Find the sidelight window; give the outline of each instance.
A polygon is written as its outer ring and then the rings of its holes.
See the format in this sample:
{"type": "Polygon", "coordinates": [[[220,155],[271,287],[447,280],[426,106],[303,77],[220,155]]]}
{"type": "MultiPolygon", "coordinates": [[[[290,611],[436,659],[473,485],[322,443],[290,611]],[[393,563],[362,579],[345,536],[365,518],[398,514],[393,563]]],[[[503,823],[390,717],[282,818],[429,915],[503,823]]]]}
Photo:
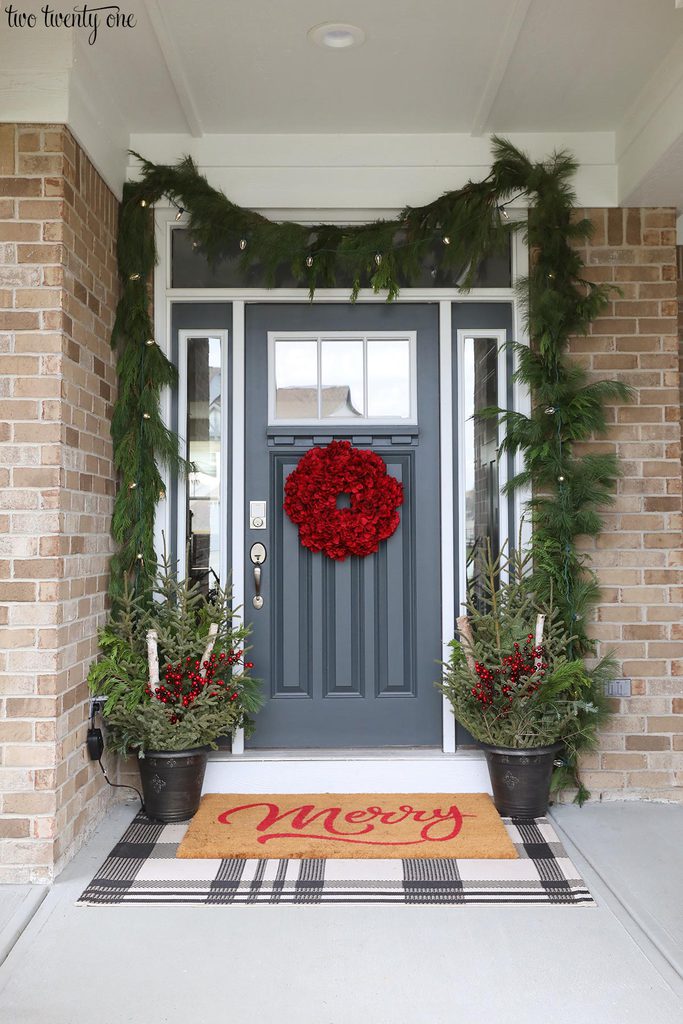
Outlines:
{"type": "Polygon", "coordinates": [[[189,463],[188,473],[178,484],[185,493],[185,502],[179,502],[184,526],[178,537],[185,540],[188,574],[208,594],[222,576],[224,532],[222,524],[223,457],[224,453],[222,437],[225,427],[226,409],[224,336],[218,335],[200,335],[180,332],[180,366],[185,372],[185,387],[180,389],[179,413],[179,432],[185,439],[185,453],[189,463]]]}
{"type": "Polygon", "coordinates": [[[478,553],[490,550],[494,558],[499,554],[500,491],[498,449],[499,442],[497,420],[480,416],[485,409],[499,407],[500,351],[499,337],[465,336],[462,361],[464,410],[465,516],[467,579],[472,584],[478,568],[478,553]]]}

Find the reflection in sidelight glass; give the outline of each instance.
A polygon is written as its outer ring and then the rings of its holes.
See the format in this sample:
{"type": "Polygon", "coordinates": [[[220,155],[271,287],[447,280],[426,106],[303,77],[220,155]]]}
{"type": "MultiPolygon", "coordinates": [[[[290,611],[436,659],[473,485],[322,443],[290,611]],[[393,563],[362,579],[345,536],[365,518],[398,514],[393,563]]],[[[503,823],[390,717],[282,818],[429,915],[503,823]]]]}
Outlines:
{"type": "Polygon", "coordinates": [[[220,573],[221,536],[220,523],[222,383],[222,362],[221,339],[217,337],[194,337],[187,340],[187,458],[193,464],[187,478],[187,536],[189,547],[189,576],[199,582],[203,591],[208,594],[218,581],[220,573]]]}
{"type": "Polygon", "coordinates": [[[410,344],[408,339],[369,339],[367,343],[367,375],[368,415],[374,417],[388,417],[406,419],[410,417],[410,344]]]}
{"type": "Polygon", "coordinates": [[[350,418],[364,415],[364,375],[363,340],[334,339],[321,341],[321,409],[322,417],[350,418]]]}
{"type": "Polygon", "coordinates": [[[466,337],[464,343],[465,465],[465,517],[468,584],[476,587],[477,553],[486,551],[489,544],[494,558],[499,554],[499,488],[498,465],[498,432],[495,420],[477,418],[476,414],[486,408],[498,405],[498,342],[496,338],[466,337]]]}
{"type": "Polygon", "coordinates": [[[288,420],[318,419],[318,348],[316,340],[278,340],[275,345],[275,360],[276,418],[288,420]]]}

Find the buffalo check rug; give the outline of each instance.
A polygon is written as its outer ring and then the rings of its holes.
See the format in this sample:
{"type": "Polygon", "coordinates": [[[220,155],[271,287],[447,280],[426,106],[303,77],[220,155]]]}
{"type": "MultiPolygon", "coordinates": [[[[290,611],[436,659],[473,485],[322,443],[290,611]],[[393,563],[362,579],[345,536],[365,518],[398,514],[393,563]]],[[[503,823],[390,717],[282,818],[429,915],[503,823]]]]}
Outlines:
{"type": "Polygon", "coordinates": [[[547,819],[502,819],[519,856],[515,859],[309,859],[180,859],[175,856],[189,823],[161,824],[139,812],[80,897],[78,904],[90,906],[139,905],[320,905],[324,904],[543,905],[595,906],[593,898],[547,819]]]}

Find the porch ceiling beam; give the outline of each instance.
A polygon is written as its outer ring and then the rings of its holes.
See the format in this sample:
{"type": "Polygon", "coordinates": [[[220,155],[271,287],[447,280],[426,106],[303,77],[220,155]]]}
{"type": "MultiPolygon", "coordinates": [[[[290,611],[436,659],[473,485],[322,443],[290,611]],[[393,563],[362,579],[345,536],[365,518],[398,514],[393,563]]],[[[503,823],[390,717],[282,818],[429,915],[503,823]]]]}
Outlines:
{"type": "Polygon", "coordinates": [[[639,93],[616,131],[616,159],[618,164],[619,202],[624,205],[676,205],[683,208],[683,183],[680,172],[680,161],[683,148],[683,38],[678,38],[639,93]]]}
{"type": "Polygon", "coordinates": [[[485,132],[489,118],[513,54],[529,9],[533,0],[515,0],[511,7],[509,15],[501,36],[479,104],[471,125],[471,136],[480,136],[485,132]]]}
{"type": "Polygon", "coordinates": [[[167,69],[179,103],[185,117],[190,134],[195,138],[199,138],[204,134],[200,118],[183,66],[179,51],[171,35],[162,9],[159,0],[144,0],[150,21],[165,62],[167,69]]]}

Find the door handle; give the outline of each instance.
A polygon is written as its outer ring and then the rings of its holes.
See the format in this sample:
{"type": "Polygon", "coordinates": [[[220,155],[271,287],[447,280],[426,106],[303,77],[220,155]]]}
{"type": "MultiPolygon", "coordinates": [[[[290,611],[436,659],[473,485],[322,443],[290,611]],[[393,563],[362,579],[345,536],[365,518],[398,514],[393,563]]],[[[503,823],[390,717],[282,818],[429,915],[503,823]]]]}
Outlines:
{"type": "Polygon", "coordinates": [[[253,564],[254,595],[252,599],[252,604],[255,609],[260,610],[263,606],[264,600],[261,594],[262,570],[261,566],[267,557],[267,553],[265,547],[262,543],[254,543],[250,550],[250,558],[253,564]]]}

